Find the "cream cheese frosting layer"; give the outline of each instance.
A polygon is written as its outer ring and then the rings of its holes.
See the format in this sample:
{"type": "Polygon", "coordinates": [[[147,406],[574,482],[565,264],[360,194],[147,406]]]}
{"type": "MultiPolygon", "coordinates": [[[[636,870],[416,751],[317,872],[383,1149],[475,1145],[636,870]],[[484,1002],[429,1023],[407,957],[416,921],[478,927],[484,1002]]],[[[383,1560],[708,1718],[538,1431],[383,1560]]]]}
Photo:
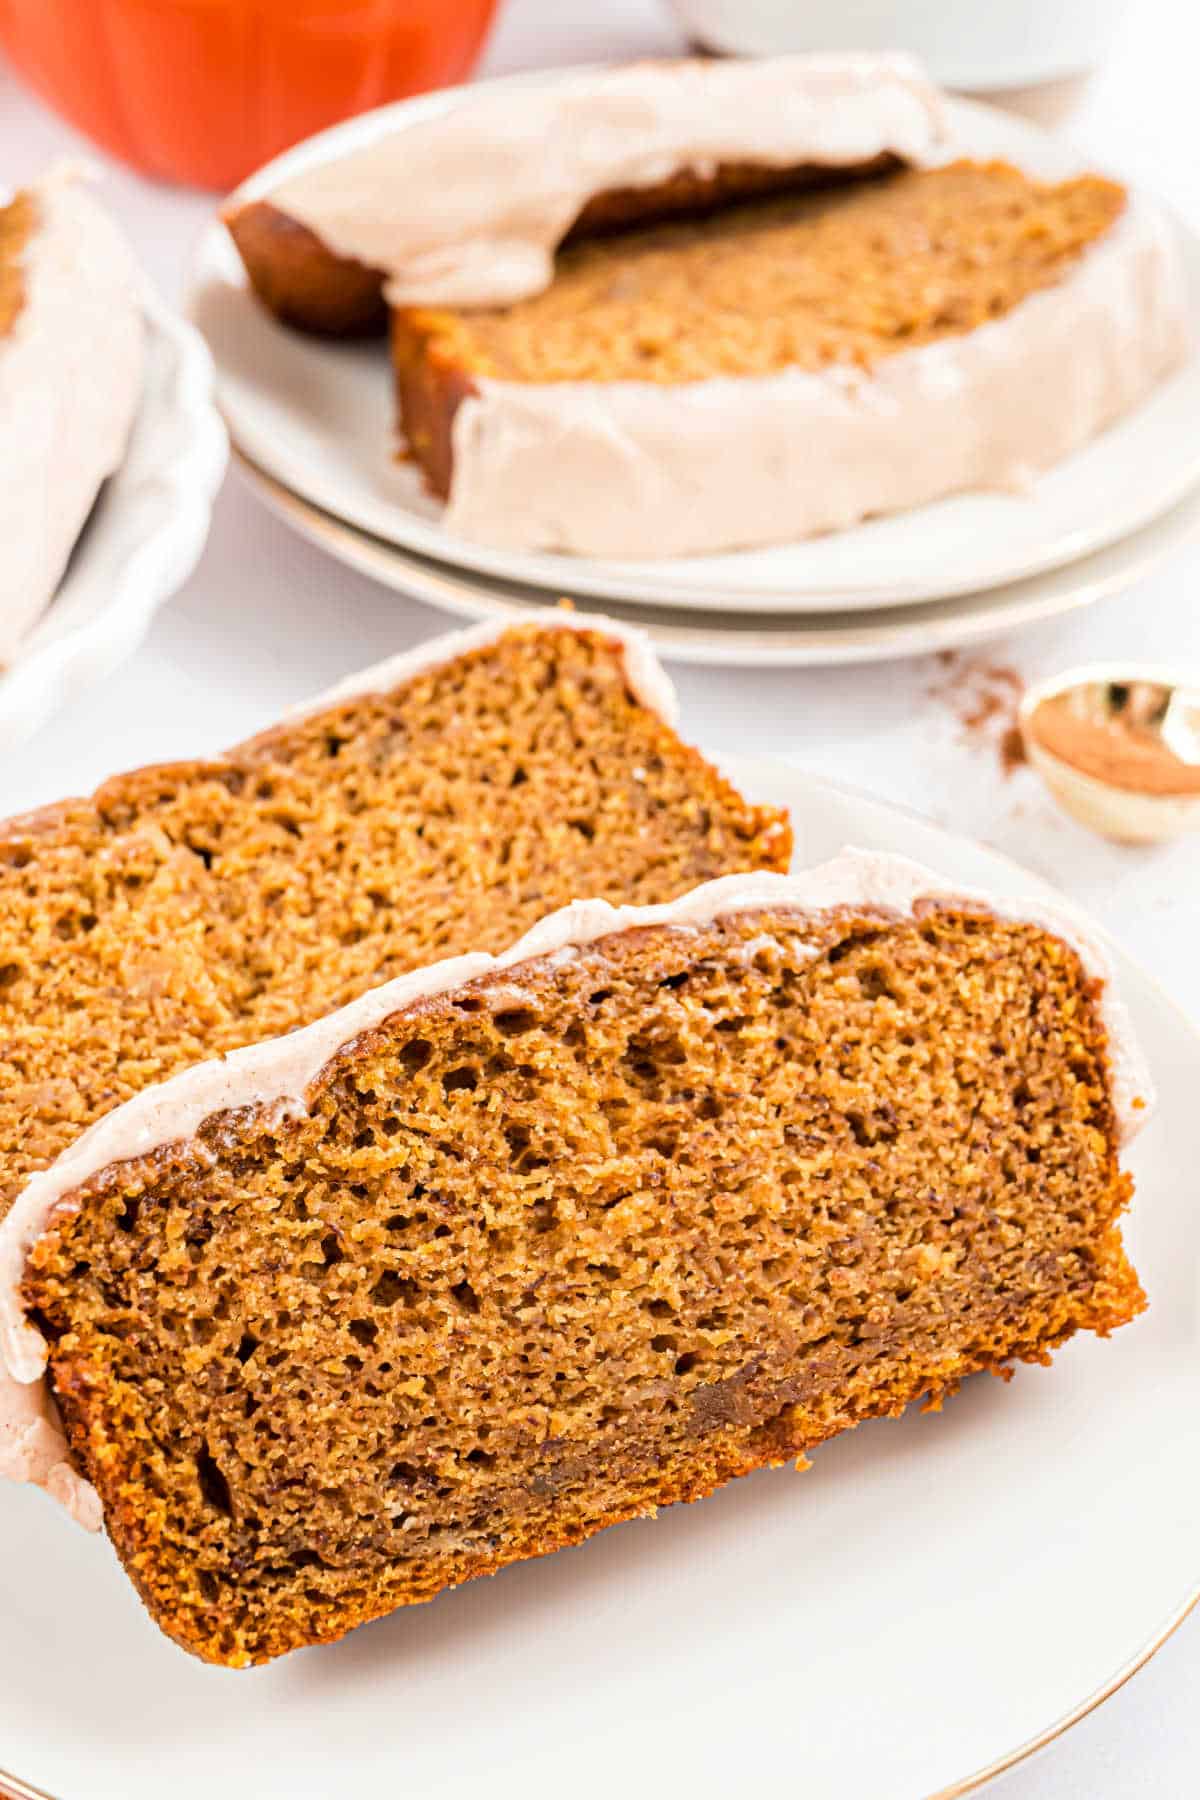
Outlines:
{"type": "MultiPolygon", "coordinates": [[[[612,934],[659,926],[688,932],[738,914],[781,911],[811,916],[850,906],[910,918],[922,902],[963,903],[1042,927],[1074,948],[1089,974],[1102,983],[1100,1004],[1109,1047],[1111,1096],[1122,1142],[1128,1140],[1148,1115],[1154,1092],[1127,1014],[1112,991],[1109,955],[1083,919],[1069,907],[1041,901],[1013,904],[961,887],[904,858],[850,849],[823,865],[792,875],[765,873],[729,876],[705,884],[674,902],[650,907],[614,906],[602,900],[576,901],[539,922],[508,951],[496,957],[482,952],[458,956],[403,975],[302,1030],[197,1066],[143,1092],[101,1119],[49,1168],[28,1182],[0,1227],[0,1476],[43,1486],[89,1529],[99,1528],[101,1510],[93,1488],[72,1466],[46,1379],[48,1345],[23,1310],[19,1293],[26,1256],[59,1207],[105,1168],[193,1138],[206,1119],[228,1109],[264,1105],[302,1116],[313,1084],[340,1048],[399,1012],[479,979],[539,962],[571,958],[612,934]]],[[[508,986],[491,996],[504,1004],[508,986]]]]}
{"type": "Polygon", "coordinates": [[[635,557],[676,556],[793,540],[968,489],[1012,489],[1079,447],[1143,398],[1187,354],[1188,338],[1182,280],[1171,229],[1154,207],[1136,200],[1059,284],[1027,297],[1005,316],[967,333],[882,358],[870,373],[844,366],[674,385],[637,382],[516,383],[481,377],[454,417],[452,483],[443,522],[460,536],[507,548],[635,557]]]}
{"type": "Polygon", "coordinates": [[[603,616],[559,609],[529,614],[527,618],[489,622],[441,636],[353,674],[306,702],[289,710],[288,719],[305,718],[364,695],[386,693],[467,653],[491,646],[521,622],[542,629],[557,629],[593,632],[617,641],[622,651],[626,681],[635,700],[673,727],[678,723],[679,707],[675,689],[658,659],[646,632],[603,616]]]}
{"type": "Polygon", "coordinates": [[[113,223],[87,193],[76,173],[63,167],[30,190],[37,222],[22,254],[24,300],[10,332],[0,339],[0,570],[0,664],[11,660],[22,638],[50,602],[101,483],[121,462],[141,394],[145,351],[139,273],[128,245],[113,223]]]}
{"type": "Polygon", "coordinates": [[[905,56],[791,56],[763,60],[646,62],[468,96],[445,112],[284,180],[266,199],[314,232],[332,252],[384,272],[386,297],[394,305],[475,306],[508,304],[543,290],[554,277],[554,251],[589,199],[604,190],[653,187],[686,169],[706,176],[722,163],[849,166],[889,152],[912,164],[935,160],[945,147],[942,99],[915,62],[905,56]]]}

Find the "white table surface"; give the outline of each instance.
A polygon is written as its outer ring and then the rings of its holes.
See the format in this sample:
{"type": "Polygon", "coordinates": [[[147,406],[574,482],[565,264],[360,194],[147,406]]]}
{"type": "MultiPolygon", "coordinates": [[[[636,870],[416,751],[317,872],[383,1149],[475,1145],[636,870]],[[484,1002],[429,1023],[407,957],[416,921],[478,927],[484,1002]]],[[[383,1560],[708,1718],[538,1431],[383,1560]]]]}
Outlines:
{"type": "MultiPolygon", "coordinates": [[[[0,816],[81,790],[118,768],[219,749],[339,676],[449,627],[450,620],[344,570],[292,535],[231,474],[219,499],[208,550],[195,577],[159,620],[140,653],[107,683],[0,766],[0,816]]],[[[994,746],[964,729],[939,689],[953,672],[927,657],[858,669],[805,672],[675,669],[687,734],[711,748],[780,755],[924,812],[946,826],[984,838],[1063,887],[1092,910],[1200,1018],[1200,839],[1168,849],[1133,851],[1104,846],[1058,815],[1028,769],[1004,778],[994,746]]],[[[1143,1672],[1045,1753],[995,1783],[996,1800],[1181,1800],[1200,1792],[1200,1608],[1143,1672]]],[[[1195,84],[1200,18],[1183,0],[1140,0],[1106,65],[1076,97],[1064,126],[1098,158],[1154,187],[1200,230],[1200,131],[1195,84]]],[[[1200,668],[1200,543],[1122,595],[1081,615],[997,641],[970,661],[1015,667],[1027,681],[1096,658],[1182,659],[1200,668]]],[[[665,7],[652,0],[508,0],[481,72],[679,50],[683,43],[665,7]]],[[[211,197],[149,183],[114,166],[103,190],[165,294],[179,295],[190,250],[212,207],[211,197]]],[[[20,183],[58,155],[80,153],[82,141],[23,91],[0,63],[0,183],[20,183]]]]}

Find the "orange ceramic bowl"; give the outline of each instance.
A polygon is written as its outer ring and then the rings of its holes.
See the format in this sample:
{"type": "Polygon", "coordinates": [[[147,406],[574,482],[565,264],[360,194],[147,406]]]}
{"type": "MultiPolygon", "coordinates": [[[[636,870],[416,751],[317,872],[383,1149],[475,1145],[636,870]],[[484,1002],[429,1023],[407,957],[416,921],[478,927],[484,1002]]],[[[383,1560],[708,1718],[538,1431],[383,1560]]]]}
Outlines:
{"type": "Polygon", "coordinates": [[[0,43],[15,68],[48,103],[98,144],[147,174],[226,190],[283,149],[332,123],[385,102],[463,79],[480,52],[498,0],[0,0],[0,43]]]}

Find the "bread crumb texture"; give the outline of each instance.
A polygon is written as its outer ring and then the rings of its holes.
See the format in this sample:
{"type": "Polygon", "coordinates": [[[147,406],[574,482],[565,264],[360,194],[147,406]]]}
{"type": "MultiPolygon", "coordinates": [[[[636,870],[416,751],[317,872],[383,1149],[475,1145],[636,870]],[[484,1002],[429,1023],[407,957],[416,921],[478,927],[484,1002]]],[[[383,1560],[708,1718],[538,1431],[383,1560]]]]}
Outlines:
{"type": "Polygon", "coordinates": [[[579,241],[560,251],[554,283],[542,293],[503,309],[400,312],[400,333],[432,340],[439,360],[480,376],[522,382],[639,380],[670,384],[716,377],[762,375],[788,368],[814,371],[836,364],[869,367],[882,357],[960,334],[1005,315],[1030,295],[1060,280],[1122,212],[1126,194],[1118,184],[1088,173],[1059,183],[1039,183],[1005,162],[962,161],[932,169],[910,169],[722,208],[711,215],[579,241]]]}
{"type": "Polygon", "coordinates": [[[1131,1182],[1118,1171],[1097,992],[1071,949],[1036,927],[930,905],[907,923],[869,913],[744,915],[706,928],[622,932],[563,959],[501,971],[396,1016],[341,1050],[313,1084],[305,1117],[266,1107],[216,1115],[192,1140],[95,1176],[32,1251],[24,1297],[51,1343],[51,1373],[74,1453],[99,1490],[111,1539],[157,1622],[191,1652],[232,1666],[261,1661],[669,1502],[698,1498],[734,1475],[792,1458],[856,1422],[950,1390],[970,1371],[1038,1360],[1080,1328],[1108,1333],[1143,1303],[1116,1228],[1131,1182]]]}
{"type": "Polygon", "coordinates": [[[360,698],[274,730],[218,760],[144,769],[115,778],[94,794],[0,826],[0,1214],[32,1172],[45,1167],[95,1119],[148,1085],[220,1052],[294,1030],[405,970],[466,950],[503,950],[544,914],[582,894],[638,903],[664,902],[717,875],[788,865],[791,838],[783,814],[751,806],[628,690],[621,645],[599,633],[531,626],[419,676],[393,693],[360,698]]]}

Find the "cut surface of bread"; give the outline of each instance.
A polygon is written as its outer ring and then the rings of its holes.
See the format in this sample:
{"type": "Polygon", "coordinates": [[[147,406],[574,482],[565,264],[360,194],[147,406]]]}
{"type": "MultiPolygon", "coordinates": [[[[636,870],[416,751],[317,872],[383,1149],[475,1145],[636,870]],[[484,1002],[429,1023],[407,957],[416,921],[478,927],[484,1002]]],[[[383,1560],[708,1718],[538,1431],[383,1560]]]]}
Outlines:
{"type": "Polygon", "coordinates": [[[679,925],[628,926],[565,949],[551,930],[515,961],[429,991],[342,1045],[296,1102],[235,1105],[138,1158],[94,1169],[51,1217],[26,1266],[22,1300],[49,1342],[50,1374],[74,1454],[100,1493],[110,1538],[157,1622],[189,1651],[236,1667],[337,1636],[361,1621],[676,1500],[697,1498],[736,1474],[798,1456],[838,1431],[1018,1358],[1038,1362],[1075,1331],[1111,1332],[1144,1304],[1116,1226],[1132,1186],[1118,1168],[1112,1075],[1099,983],[1052,930],[945,898],[918,900],[907,914],[860,903],[804,914],[759,899],[753,909],[679,925]]]}
{"type": "Polygon", "coordinates": [[[30,193],[19,193],[5,206],[0,208],[0,339],[11,331],[25,299],[25,284],[23,263],[26,246],[36,227],[36,206],[30,193]]]}
{"type": "Polygon", "coordinates": [[[963,333],[1004,316],[1032,294],[1058,281],[1118,218],[1126,201],[1120,185],[1091,174],[1054,184],[1035,181],[1007,163],[964,161],[723,208],[702,219],[619,233],[564,248],[549,288],[506,309],[396,310],[392,339],[403,432],[435,492],[447,496],[453,471],[452,430],[456,407],[485,379],[508,383],[647,382],[666,385],[841,366],[871,369],[880,359],[963,333]]]}
{"type": "MultiPolygon", "coordinates": [[[[383,333],[388,321],[384,271],[332,252],[315,230],[266,199],[239,204],[223,216],[258,299],[284,323],[321,336],[346,337],[383,333]]],[[[781,168],[745,163],[722,163],[708,176],[688,169],[648,187],[607,189],[591,196],[562,241],[568,245],[663,220],[707,215],[735,202],[782,190],[791,192],[861,178],[893,165],[896,159],[886,154],[844,170],[809,165],[781,168]]]]}
{"type": "Polygon", "coordinates": [[[673,383],[848,363],[870,367],[878,358],[974,328],[1002,315],[1062,274],[1118,218],[1126,199],[1120,185],[1090,174],[1056,184],[1037,183],[1009,164],[962,162],[935,169],[899,171],[889,177],[723,209],[704,219],[615,235],[569,248],[560,255],[555,280],[545,291],[509,308],[466,311],[444,318],[466,369],[501,380],[527,382],[640,380],[673,383]]]}
{"type": "Polygon", "coordinates": [[[273,729],[218,759],[137,770],[110,780],[91,798],[72,800],[0,826],[0,1215],[31,1172],[43,1168],[94,1120],[143,1087],[218,1052],[293,1029],[401,971],[459,950],[500,949],[548,910],[583,893],[658,902],[723,872],[787,866],[791,838],[781,814],[749,805],[631,689],[623,643],[605,632],[547,625],[515,628],[468,652],[456,653],[381,693],[365,692],[273,729]]]}

